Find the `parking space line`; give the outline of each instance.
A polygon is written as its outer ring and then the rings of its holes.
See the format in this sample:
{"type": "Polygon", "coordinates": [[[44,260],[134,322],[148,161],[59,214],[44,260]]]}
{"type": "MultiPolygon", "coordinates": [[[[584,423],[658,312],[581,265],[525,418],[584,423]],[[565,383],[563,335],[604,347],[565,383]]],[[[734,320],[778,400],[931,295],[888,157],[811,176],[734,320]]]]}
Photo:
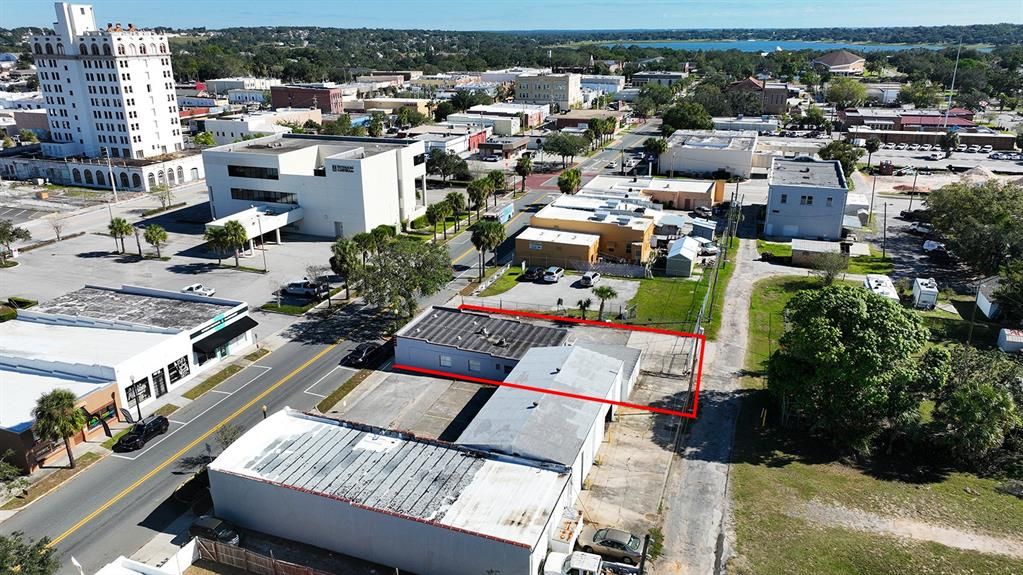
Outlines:
{"type": "Polygon", "coordinates": [[[210,390],[206,392],[209,393],[216,393],[226,395],[230,395],[233,393],[220,390],[212,389],[214,390],[210,390]]]}
{"type": "MultiPolygon", "coordinates": [[[[141,457],[167,439],[196,420],[201,417],[224,401],[229,398],[225,397],[213,404],[186,422],[181,423],[179,427],[177,427],[161,437],[158,441],[148,446],[144,450],[132,457],[123,456],[119,456],[119,458],[133,461],[141,457]]],[[[273,368],[265,367],[263,371],[243,384],[236,392],[239,391],[254,381],[269,372],[273,368]]],[[[220,392],[229,397],[232,393],[224,392],[220,392]]],[[[213,392],[218,390],[209,390],[213,392]]]]}
{"type": "Polygon", "coordinates": [[[305,390],[302,392],[307,394],[323,398],[327,396],[314,393],[309,391],[315,387],[325,379],[343,366],[337,365],[326,374],[317,380],[305,390]]]}
{"type": "Polygon", "coordinates": [[[187,423],[188,422],[183,422],[171,419],[167,420],[171,423],[182,425],[186,425],[187,423]]]}

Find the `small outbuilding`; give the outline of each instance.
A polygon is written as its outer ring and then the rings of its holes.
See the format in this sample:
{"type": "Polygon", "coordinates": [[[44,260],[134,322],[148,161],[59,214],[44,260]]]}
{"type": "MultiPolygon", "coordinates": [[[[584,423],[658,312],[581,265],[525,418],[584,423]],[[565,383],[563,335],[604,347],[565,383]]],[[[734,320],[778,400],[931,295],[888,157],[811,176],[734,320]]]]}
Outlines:
{"type": "Polygon", "coordinates": [[[524,261],[527,265],[544,267],[557,266],[572,269],[578,268],[587,269],[588,264],[596,263],[600,239],[600,235],[533,227],[528,227],[515,238],[515,253],[516,261],[524,261]]]}
{"type": "Polygon", "coordinates": [[[996,275],[980,282],[977,295],[976,304],[985,317],[989,319],[996,319],[1000,312],[1000,308],[994,296],[1000,285],[1000,280],[996,275]]]}
{"type": "Polygon", "coordinates": [[[695,238],[687,236],[677,239],[670,245],[667,256],[665,272],[667,276],[680,277],[690,277],[694,272],[698,259],[700,244],[695,238]]]}
{"type": "Polygon", "coordinates": [[[1012,329],[1004,328],[1000,330],[997,341],[997,345],[1000,350],[1007,353],[1023,353],[1023,330],[1019,329],[1012,329]]]}
{"type": "Polygon", "coordinates": [[[689,234],[695,237],[704,238],[711,241],[715,240],[716,226],[715,221],[699,218],[692,219],[692,230],[689,234]]]}
{"type": "Polygon", "coordinates": [[[915,278],[913,286],[912,299],[915,308],[932,309],[937,305],[939,293],[937,282],[932,278],[915,278]]]}

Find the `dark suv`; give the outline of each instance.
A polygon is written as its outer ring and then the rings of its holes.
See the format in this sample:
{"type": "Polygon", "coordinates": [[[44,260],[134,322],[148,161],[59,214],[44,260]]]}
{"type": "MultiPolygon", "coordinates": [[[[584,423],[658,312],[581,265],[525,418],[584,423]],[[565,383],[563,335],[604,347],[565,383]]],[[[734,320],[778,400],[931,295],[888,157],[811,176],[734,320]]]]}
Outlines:
{"type": "Polygon", "coordinates": [[[232,525],[220,519],[210,516],[205,516],[196,520],[189,528],[189,535],[193,537],[200,537],[233,545],[238,545],[240,542],[240,534],[232,525]]]}
{"type": "Polygon", "coordinates": [[[145,445],[147,441],[156,436],[165,433],[169,427],[169,422],[167,418],[163,416],[155,416],[136,423],[132,428],[115,443],[114,447],[114,451],[119,452],[125,452],[140,449],[145,445]]]}
{"type": "Polygon", "coordinates": [[[372,368],[377,366],[384,362],[393,352],[393,341],[389,341],[382,344],[371,342],[361,343],[341,360],[340,365],[356,368],[372,368]]]}

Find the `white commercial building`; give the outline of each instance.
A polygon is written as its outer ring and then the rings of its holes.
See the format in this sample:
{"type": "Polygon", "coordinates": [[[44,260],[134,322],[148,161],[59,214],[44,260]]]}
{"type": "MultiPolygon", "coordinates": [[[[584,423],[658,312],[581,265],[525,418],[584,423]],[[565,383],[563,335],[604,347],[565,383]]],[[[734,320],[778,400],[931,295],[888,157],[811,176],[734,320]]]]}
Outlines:
{"type": "Polygon", "coordinates": [[[12,92],[0,91],[0,109],[5,110],[20,110],[45,109],[45,99],[39,91],[27,92],[12,92]]]}
{"type": "Polygon", "coordinates": [[[470,107],[465,114],[480,114],[494,116],[511,116],[524,119],[523,129],[536,127],[543,123],[550,114],[550,104],[536,104],[498,102],[491,104],[482,104],[470,107]]]}
{"type": "Polygon", "coordinates": [[[514,99],[516,103],[539,104],[548,104],[561,110],[568,110],[582,104],[581,78],[580,74],[569,73],[565,74],[520,75],[515,80],[515,94],[514,99]]]}
{"type": "Polygon", "coordinates": [[[232,89],[227,91],[228,99],[228,103],[241,105],[270,103],[268,97],[269,92],[266,90],[232,89]]]}
{"type": "Polygon", "coordinates": [[[656,84],[664,86],[670,86],[681,81],[689,75],[685,72],[653,71],[647,72],[638,72],[632,75],[631,82],[634,87],[640,87],[647,84],[656,84]]]}
{"type": "Polygon", "coordinates": [[[601,92],[606,94],[613,95],[617,93],[625,87],[625,76],[607,75],[582,75],[580,82],[581,88],[601,92]]]}
{"type": "Polygon", "coordinates": [[[848,190],[840,163],[836,160],[816,160],[808,156],[792,159],[774,158],[770,172],[768,198],[764,234],[770,237],[794,237],[824,240],[836,240],[841,238],[848,190]]]}
{"type": "Polygon", "coordinates": [[[292,224],[294,230],[305,234],[328,237],[351,236],[381,225],[400,226],[402,221],[410,221],[425,212],[425,143],[417,140],[286,134],[265,137],[209,149],[203,152],[213,219],[219,219],[258,206],[285,212],[299,206],[304,209],[304,218],[292,224]]]}
{"type": "Polygon", "coordinates": [[[569,483],[569,467],[473,449],[393,431],[305,414],[285,408],[255,425],[209,465],[210,488],[218,516],[239,526],[424,575],[537,574],[577,493],[569,483]]]}
{"type": "Polygon", "coordinates": [[[667,150],[659,156],[657,165],[660,173],[678,173],[704,175],[711,175],[721,172],[748,179],[752,172],[752,160],[758,137],[757,131],[731,131],[677,130],[669,137],[667,150]]]}
{"type": "Polygon", "coordinates": [[[491,128],[494,134],[500,136],[508,136],[516,134],[522,130],[522,126],[519,118],[515,116],[505,116],[471,113],[466,112],[447,115],[446,122],[451,124],[484,127],[491,128]]]}
{"type": "Polygon", "coordinates": [[[217,145],[221,145],[274,134],[290,133],[291,129],[280,124],[285,123],[293,123],[301,126],[308,121],[312,121],[318,124],[322,123],[322,112],[317,108],[281,108],[276,110],[226,116],[203,120],[205,131],[211,133],[217,145]]]}
{"type": "Polygon", "coordinates": [[[43,154],[50,157],[84,156],[97,157],[105,148],[113,158],[147,158],[181,150],[183,146],[179,122],[168,38],[165,34],[138,29],[129,24],[127,28],[108,24],[105,29],[97,28],[92,5],[55,3],[57,20],[53,25],[54,35],[34,35],[29,42],[49,117],[52,142],[42,143],[43,154]]]}
{"type": "Polygon", "coordinates": [[[778,127],[778,119],[774,116],[763,116],[713,117],[714,130],[741,131],[754,131],[760,133],[773,133],[777,131],[778,127]]]}
{"type": "Polygon", "coordinates": [[[164,394],[174,390],[227,357],[251,346],[255,340],[252,330],[258,324],[249,317],[246,302],[125,285],[119,289],[87,286],[30,309],[19,309],[17,319],[0,324],[0,390],[3,398],[1,427],[32,421],[30,413],[38,396],[54,388],[66,386],[77,394],[99,384],[116,383],[118,405],[130,408],[132,414],[164,394]]]}
{"type": "Polygon", "coordinates": [[[208,80],[204,83],[208,92],[215,94],[225,95],[234,90],[268,91],[274,86],[278,86],[282,84],[280,79],[272,78],[240,77],[233,77],[231,78],[220,78],[208,80]]]}

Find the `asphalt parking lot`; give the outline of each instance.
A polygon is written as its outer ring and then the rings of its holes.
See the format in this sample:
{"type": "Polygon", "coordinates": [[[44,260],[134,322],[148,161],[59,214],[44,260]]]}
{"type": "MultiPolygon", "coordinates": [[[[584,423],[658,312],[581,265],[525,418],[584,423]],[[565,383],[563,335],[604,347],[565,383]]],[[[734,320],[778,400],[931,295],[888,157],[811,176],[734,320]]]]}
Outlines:
{"type": "MultiPolygon", "coordinates": [[[[559,309],[559,299],[563,308],[577,308],[576,304],[580,299],[590,298],[594,301],[588,314],[595,318],[600,302],[592,293],[591,289],[582,286],[579,281],[580,275],[565,275],[558,283],[552,284],[520,281],[511,289],[499,295],[480,299],[482,305],[497,307],[515,307],[511,304],[519,306],[523,309],[550,311],[559,309]]],[[[606,302],[604,309],[611,313],[615,313],[637,294],[640,284],[638,280],[611,278],[604,276],[598,285],[609,286],[617,291],[618,297],[606,302]]]]}
{"type": "Polygon", "coordinates": [[[28,221],[46,216],[47,212],[38,210],[16,207],[8,207],[0,206],[0,220],[8,220],[17,225],[28,221]]]}

